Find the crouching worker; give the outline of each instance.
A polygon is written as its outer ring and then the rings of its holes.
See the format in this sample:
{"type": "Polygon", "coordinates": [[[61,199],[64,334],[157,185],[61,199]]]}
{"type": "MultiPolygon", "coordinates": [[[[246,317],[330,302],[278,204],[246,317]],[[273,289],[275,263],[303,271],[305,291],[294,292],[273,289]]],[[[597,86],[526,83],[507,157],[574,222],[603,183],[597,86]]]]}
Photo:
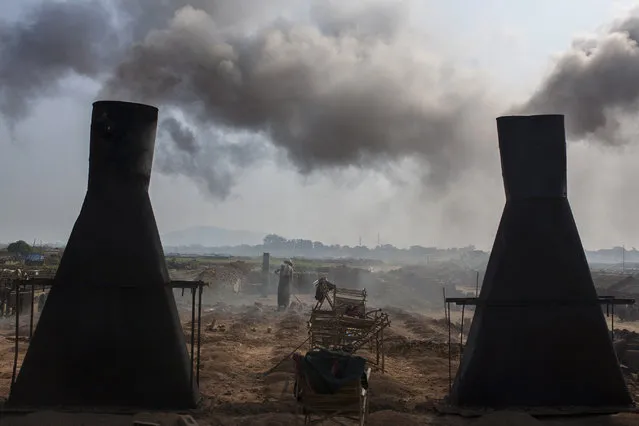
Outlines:
{"type": "Polygon", "coordinates": [[[293,263],[290,259],[284,261],[280,267],[276,272],[279,276],[278,289],[278,311],[284,310],[288,308],[290,301],[291,286],[294,272],[293,263]]]}

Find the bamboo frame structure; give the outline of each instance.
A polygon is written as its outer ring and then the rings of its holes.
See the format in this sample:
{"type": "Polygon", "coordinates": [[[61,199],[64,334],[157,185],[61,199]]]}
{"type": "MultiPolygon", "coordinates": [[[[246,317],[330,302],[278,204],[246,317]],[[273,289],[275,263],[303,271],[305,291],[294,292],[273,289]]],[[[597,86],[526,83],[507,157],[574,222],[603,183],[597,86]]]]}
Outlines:
{"type": "Polygon", "coordinates": [[[366,312],[366,289],[360,290],[345,289],[333,286],[326,286],[320,289],[323,293],[312,311],[308,324],[310,349],[321,348],[340,350],[354,353],[368,344],[371,351],[374,355],[374,359],[368,359],[371,365],[385,373],[385,366],[384,329],[390,326],[390,321],[388,315],[380,310],[366,312]],[[326,303],[330,309],[322,309],[326,303]]]}

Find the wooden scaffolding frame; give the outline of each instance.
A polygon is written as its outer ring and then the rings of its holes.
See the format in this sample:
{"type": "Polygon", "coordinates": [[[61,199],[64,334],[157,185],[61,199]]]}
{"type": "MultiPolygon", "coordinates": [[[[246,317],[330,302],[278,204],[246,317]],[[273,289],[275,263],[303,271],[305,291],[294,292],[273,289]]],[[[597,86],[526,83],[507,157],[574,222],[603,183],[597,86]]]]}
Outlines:
{"type": "Polygon", "coordinates": [[[325,279],[321,279],[316,283],[318,300],[312,311],[308,324],[309,342],[310,349],[321,348],[344,351],[354,353],[366,345],[374,355],[374,359],[368,359],[370,364],[385,373],[385,362],[384,329],[390,326],[390,320],[387,314],[378,309],[366,313],[366,303],[367,293],[365,289],[359,290],[339,288],[325,279]]]}

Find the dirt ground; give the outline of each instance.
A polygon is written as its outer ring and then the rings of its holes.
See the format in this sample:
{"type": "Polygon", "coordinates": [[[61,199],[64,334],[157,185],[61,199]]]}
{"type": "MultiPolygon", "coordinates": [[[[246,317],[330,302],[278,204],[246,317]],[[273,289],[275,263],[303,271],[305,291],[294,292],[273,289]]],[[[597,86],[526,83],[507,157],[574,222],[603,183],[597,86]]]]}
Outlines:
{"type": "MultiPolygon", "coordinates": [[[[261,375],[286,357],[307,338],[306,323],[312,301],[312,296],[305,296],[286,313],[276,313],[274,298],[245,300],[243,306],[219,304],[206,308],[203,316],[200,381],[203,398],[202,407],[192,414],[201,425],[258,426],[294,425],[296,421],[292,392],[293,364],[285,362],[274,372],[265,377],[261,375]]],[[[386,373],[373,371],[370,383],[371,399],[369,425],[490,425],[494,426],[517,425],[576,425],[628,426],[639,424],[639,414],[573,418],[555,418],[538,420],[521,413],[495,413],[479,418],[468,418],[438,415],[434,407],[447,394],[449,385],[448,334],[445,319],[387,308],[392,322],[391,328],[386,330],[386,373]]],[[[0,419],[0,425],[63,424],[131,424],[131,416],[78,417],[71,419],[68,414],[58,414],[59,420],[54,422],[55,414],[36,413],[29,416],[17,417],[6,415],[0,419]]],[[[13,357],[13,341],[1,335],[8,336],[13,332],[7,324],[0,324],[0,391],[6,393],[10,382],[13,357]]],[[[634,381],[630,386],[634,397],[639,401],[639,388],[634,381]]],[[[456,353],[452,363],[453,376],[458,361],[456,353]]],[[[28,333],[28,324],[24,323],[21,333],[28,333]]],[[[27,343],[21,343],[21,356],[26,348],[27,343]]],[[[185,326],[188,341],[189,327],[185,326]]],[[[300,351],[308,349],[305,344],[300,351]]]]}

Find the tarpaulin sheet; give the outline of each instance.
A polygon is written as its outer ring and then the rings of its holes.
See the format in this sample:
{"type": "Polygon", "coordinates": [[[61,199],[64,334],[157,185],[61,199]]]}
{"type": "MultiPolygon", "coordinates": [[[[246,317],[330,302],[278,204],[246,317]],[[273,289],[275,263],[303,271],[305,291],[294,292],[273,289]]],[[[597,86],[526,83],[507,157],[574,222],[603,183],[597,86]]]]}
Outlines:
{"type": "Polygon", "coordinates": [[[343,386],[357,380],[365,379],[365,372],[366,360],[360,356],[346,355],[338,352],[330,351],[323,349],[319,349],[309,352],[303,357],[297,357],[297,364],[301,374],[304,375],[310,387],[318,394],[331,394],[336,392],[343,386]]]}

